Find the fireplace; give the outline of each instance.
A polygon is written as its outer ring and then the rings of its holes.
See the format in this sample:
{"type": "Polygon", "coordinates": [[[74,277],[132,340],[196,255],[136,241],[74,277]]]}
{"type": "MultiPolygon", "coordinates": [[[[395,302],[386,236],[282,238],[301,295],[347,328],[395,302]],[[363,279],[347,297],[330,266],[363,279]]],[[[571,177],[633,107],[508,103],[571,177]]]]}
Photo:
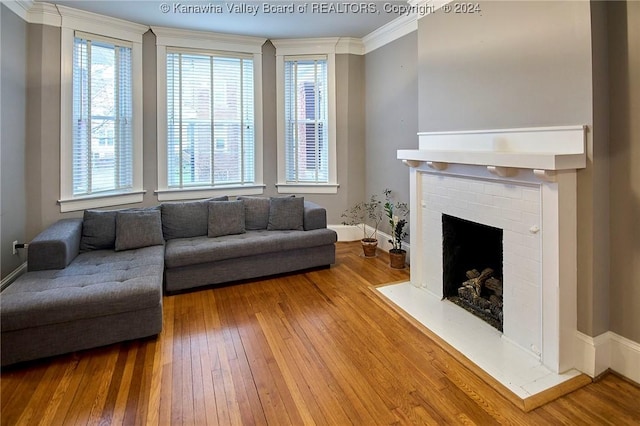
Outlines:
{"type": "MultiPolygon", "coordinates": [[[[552,372],[560,373],[574,368],[573,349],[577,324],[577,232],[576,171],[586,166],[585,142],[586,129],[583,125],[548,128],[419,133],[419,149],[398,151],[398,156],[410,169],[411,284],[447,303],[475,278],[490,270],[494,279],[504,283],[504,288],[488,294],[480,289],[478,296],[490,296],[502,293],[502,311],[494,314],[502,323],[500,339],[516,346],[537,359],[552,372]],[[461,234],[471,235],[471,241],[458,241],[461,234]],[[447,246],[451,237],[454,241],[453,255],[447,246]],[[462,230],[450,231],[451,223],[462,230]],[[460,265],[450,265],[464,258],[460,265]]],[[[484,324],[477,315],[466,315],[468,324],[456,324],[461,328],[475,329],[477,323],[484,324]]]]}
{"type": "Polygon", "coordinates": [[[443,296],[459,306],[467,310],[500,331],[503,331],[503,230],[498,228],[444,214],[442,214],[443,256],[443,296]]]}

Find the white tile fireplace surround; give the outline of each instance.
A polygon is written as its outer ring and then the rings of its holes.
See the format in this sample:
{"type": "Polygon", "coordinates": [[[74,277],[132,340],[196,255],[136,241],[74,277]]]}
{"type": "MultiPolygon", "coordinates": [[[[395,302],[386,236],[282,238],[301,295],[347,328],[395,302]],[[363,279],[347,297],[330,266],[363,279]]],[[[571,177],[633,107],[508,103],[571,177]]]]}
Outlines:
{"type": "MultiPolygon", "coordinates": [[[[524,362],[524,368],[531,368],[531,362],[539,364],[542,370],[525,380],[534,382],[542,380],[553,386],[554,380],[537,376],[549,374],[558,376],[558,382],[574,375],[574,343],[577,319],[576,296],[577,275],[576,171],[586,166],[585,143],[586,130],[584,126],[428,133],[419,133],[419,150],[399,150],[397,156],[410,167],[411,284],[431,299],[417,315],[429,322],[430,311],[448,325],[424,324],[474,362],[486,358],[501,345],[513,346],[524,362]],[[502,334],[450,302],[443,300],[443,249],[442,214],[501,229],[503,233],[504,330],[502,334]],[[487,328],[487,333],[495,338],[483,342],[468,336],[474,345],[464,345],[464,334],[487,328]],[[427,307],[435,300],[447,308],[427,307]],[[482,355],[474,354],[470,346],[476,346],[482,355]],[[443,309],[447,309],[454,314],[443,316],[443,309]]],[[[544,390],[542,385],[520,383],[514,392],[524,397],[532,393],[521,388],[544,390]]],[[[500,377],[499,366],[484,365],[478,365],[500,381],[514,382],[508,378],[500,377]]]]}

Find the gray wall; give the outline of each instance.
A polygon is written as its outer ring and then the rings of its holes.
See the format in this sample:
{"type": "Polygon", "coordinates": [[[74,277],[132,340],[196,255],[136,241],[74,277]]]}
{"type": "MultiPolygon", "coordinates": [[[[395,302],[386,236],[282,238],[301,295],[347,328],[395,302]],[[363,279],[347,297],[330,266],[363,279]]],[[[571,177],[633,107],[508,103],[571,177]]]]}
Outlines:
{"type": "Polygon", "coordinates": [[[1,142],[0,165],[1,172],[0,203],[0,251],[1,277],[4,278],[25,261],[25,255],[12,255],[12,241],[24,242],[26,233],[26,190],[24,181],[25,171],[26,111],[27,24],[4,5],[0,5],[0,67],[1,119],[0,138],[1,142]]]}
{"type": "Polygon", "coordinates": [[[608,290],[609,266],[607,249],[609,240],[607,214],[600,214],[600,209],[608,210],[608,171],[606,121],[601,119],[601,110],[594,112],[593,105],[595,86],[601,79],[592,79],[594,70],[602,72],[600,59],[592,60],[591,5],[587,2],[481,2],[482,13],[466,15],[438,12],[419,21],[418,36],[419,76],[419,131],[434,131],[503,128],[585,124],[589,126],[587,168],[578,173],[578,266],[578,328],[592,337],[608,330],[608,290]]]}
{"type": "MultiPolygon", "coordinates": [[[[413,32],[367,54],[365,60],[366,87],[365,91],[366,127],[366,194],[381,194],[385,188],[391,189],[397,201],[409,202],[409,169],[396,159],[397,149],[408,148],[416,148],[418,143],[418,78],[417,33],[413,32]]],[[[382,231],[389,233],[391,228],[384,222],[381,227],[382,231]]]]}
{"type": "Polygon", "coordinates": [[[481,2],[482,14],[447,14],[439,11],[420,20],[418,32],[419,76],[419,131],[466,130],[574,124],[589,124],[591,120],[590,14],[588,2],[481,2]]]}
{"type": "Polygon", "coordinates": [[[609,300],[610,264],[609,260],[610,250],[610,235],[609,194],[610,188],[609,171],[609,112],[607,14],[605,1],[591,2],[592,105],[593,111],[592,144],[588,145],[588,167],[578,173],[578,219],[579,245],[578,258],[579,270],[578,277],[579,283],[584,283],[579,294],[578,302],[585,313],[591,310],[591,316],[584,314],[578,318],[583,321],[581,330],[595,336],[610,330],[609,300]]]}
{"type": "MultiPolygon", "coordinates": [[[[38,165],[27,176],[28,211],[27,222],[27,238],[31,239],[48,225],[63,217],[80,217],[82,212],[62,214],[56,202],[60,194],[60,139],[60,29],[44,25],[29,24],[29,74],[28,105],[30,124],[26,151],[29,164],[38,165]]],[[[328,222],[332,224],[340,223],[340,214],[349,206],[361,198],[364,191],[364,160],[361,154],[364,149],[364,58],[353,55],[336,55],[338,179],[340,187],[336,195],[305,195],[306,199],[316,201],[327,208],[328,222]]],[[[154,191],[157,187],[156,92],[156,58],[155,35],[150,31],[143,37],[143,118],[144,160],[143,185],[146,192],[143,202],[135,206],[158,204],[154,191]]],[[[275,49],[268,41],[263,48],[264,154],[264,170],[265,196],[278,196],[275,185],[277,178],[276,102],[275,49]]]]}
{"type": "Polygon", "coordinates": [[[640,220],[640,116],[640,2],[630,1],[628,2],[612,2],[608,4],[610,96],[610,127],[611,189],[610,193],[611,213],[611,275],[610,279],[611,293],[611,331],[640,343],[640,220]]]}
{"type": "Polygon", "coordinates": [[[29,121],[26,150],[28,169],[25,178],[27,193],[27,239],[31,240],[46,226],[54,222],[59,216],[59,208],[56,203],[60,196],[60,29],[48,26],[28,24],[27,108],[29,121]]]}

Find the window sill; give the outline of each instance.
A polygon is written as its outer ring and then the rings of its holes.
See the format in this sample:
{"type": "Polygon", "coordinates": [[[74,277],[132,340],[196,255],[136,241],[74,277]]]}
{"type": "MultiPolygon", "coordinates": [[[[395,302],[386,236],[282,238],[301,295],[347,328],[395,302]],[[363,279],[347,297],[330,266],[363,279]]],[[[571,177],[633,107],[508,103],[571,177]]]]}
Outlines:
{"type": "Polygon", "coordinates": [[[283,183],[277,183],[276,186],[278,190],[278,193],[283,194],[336,194],[340,184],[311,184],[305,183],[301,184],[283,183]]]}
{"type": "Polygon", "coordinates": [[[232,185],[228,186],[210,187],[155,190],[159,202],[166,201],[173,201],[208,198],[219,196],[262,195],[264,192],[265,185],[261,184],[243,185],[236,186],[232,185]]]}
{"type": "Polygon", "coordinates": [[[60,210],[62,213],[95,208],[109,207],[113,206],[138,203],[142,202],[146,191],[142,190],[143,191],[137,191],[125,193],[107,194],[58,200],[58,204],[60,205],[60,210]]]}

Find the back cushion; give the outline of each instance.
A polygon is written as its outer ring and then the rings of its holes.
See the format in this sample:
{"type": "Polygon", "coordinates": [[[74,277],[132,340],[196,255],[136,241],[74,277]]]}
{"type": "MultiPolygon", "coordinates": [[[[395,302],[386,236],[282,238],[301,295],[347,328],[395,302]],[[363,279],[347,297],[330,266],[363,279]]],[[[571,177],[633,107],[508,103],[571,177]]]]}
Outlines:
{"type": "Polygon", "coordinates": [[[267,229],[269,220],[270,202],[269,198],[240,196],[238,199],[244,201],[245,217],[245,230],[258,230],[267,229]]]}
{"type": "Polygon", "coordinates": [[[80,250],[85,251],[107,249],[114,249],[115,243],[116,215],[118,211],[84,210],[82,234],[80,245],[80,250]]]}
{"type": "Polygon", "coordinates": [[[116,229],[115,250],[118,251],[134,249],[164,244],[161,222],[161,212],[153,209],[135,211],[127,210],[119,211],[116,216],[116,229]]]}
{"type": "Polygon", "coordinates": [[[132,208],[117,210],[84,210],[83,225],[80,247],[81,251],[101,250],[105,249],[112,250],[115,248],[116,238],[116,217],[119,212],[146,212],[159,210],[159,206],[150,207],[132,208]]]}
{"type": "Polygon", "coordinates": [[[205,200],[174,203],[164,203],[161,205],[162,219],[162,228],[164,239],[166,240],[178,238],[188,238],[200,236],[206,236],[208,232],[208,218],[209,214],[208,205],[208,201],[228,201],[228,196],[222,196],[205,200]]]}
{"type": "Polygon", "coordinates": [[[243,199],[234,201],[222,202],[212,202],[208,203],[209,212],[208,231],[208,237],[215,237],[227,235],[241,234],[245,232],[245,212],[243,199]]]}
{"type": "Polygon", "coordinates": [[[270,202],[270,209],[267,230],[304,230],[304,197],[271,197],[270,202]]]}

